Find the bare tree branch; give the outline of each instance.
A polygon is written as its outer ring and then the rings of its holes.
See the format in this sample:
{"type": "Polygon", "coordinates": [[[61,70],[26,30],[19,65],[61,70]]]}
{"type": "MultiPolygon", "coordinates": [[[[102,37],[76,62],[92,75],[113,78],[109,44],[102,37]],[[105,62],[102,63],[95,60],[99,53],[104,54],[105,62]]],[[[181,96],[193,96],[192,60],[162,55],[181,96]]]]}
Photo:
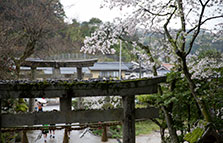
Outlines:
{"type": "Polygon", "coordinates": [[[141,9],[142,9],[147,12],[153,15],[158,16],[166,16],[172,14],[170,13],[160,14],[161,10],[165,8],[168,6],[169,6],[169,5],[171,2],[171,0],[168,0],[170,1],[161,8],[160,7],[160,11],[157,13],[155,13],[151,11],[150,10],[145,8],[141,6],[140,5],[141,9]]]}
{"type": "Polygon", "coordinates": [[[173,47],[176,49],[177,49],[176,41],[174,41],[167,28],[168,25],[172,17],[176,11],[177,9],[176,5],[174,8],[174,10],[168,18],[165,24],[164,25],[165,34],[166,34],[168,39],[173,47]]]}
{"type": "Polygon", "coordinates": [[[142,8],[143,10],[153,15],[158,16],[166,16],[172,14],[170,13],[161,14],[159,13],[154,13],[149,10],[150,9],[142,8]]]}
{"type": "MultiPolygon", "coordinates": [[[[210,17],[201,22],[201,26],[202,25],[206,22],[210,20],[219,18],[223,18],[223,15],[219,15],[219,16],[210,17]]],[[[187,31],[187,35],[188,34],[193,31],[199,26],[197,24],[196,26],[187,31]]]]}
{"type": "MultiPolygon", "coordinates": [[[[210,0],[207,0],[205,4],[203,5],[202,3],[202,7],[201,14],[200,15],[198,24],[197,29],[194,33],[191,41],[189,45],[189,49],[186,54],[185,56],[186,56],[191,52],[194,42],[198,35],[199,34],[202,23],[202,19],[204,14],[205,9],[207,5],[210,0]]],[[[202,2],[203,1],[199,0],[200,1],[202,2]]]]}
{"type": "Polygon", "coordinates": [[[203,3],[202,0],[199,0],[200,3],[203,7],[203,3]]]}
{"type": "MultiPolygon", "coordinates": [[[[181,25],[181,30],[180,31],[186,32],[186,24],[184,14],[183,4],[182,0],[178,0],[178,5],[180,13],[181,25]]],[[[182,42],[180,46],[182,46],[180,48],[182,52],[184,51],[185,47],[185,42],[186,40],[184,34],[180,36],[182,37],[181,38],[182,42]]]]}

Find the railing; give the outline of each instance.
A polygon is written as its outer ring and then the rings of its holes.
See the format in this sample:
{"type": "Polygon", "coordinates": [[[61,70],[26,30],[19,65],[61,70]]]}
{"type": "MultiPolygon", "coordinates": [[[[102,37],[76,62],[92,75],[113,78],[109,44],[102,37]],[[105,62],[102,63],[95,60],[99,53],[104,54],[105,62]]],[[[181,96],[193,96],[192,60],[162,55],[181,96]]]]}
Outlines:
{"type": "Polygon", "coordinates": [[[15,98],[37,98],[42,97],[47,98],[51,98],[60,97],[60,111],[56,112],[35,112],[29,113],[7,114],[1,114],[1,128],[13,127],[27,125],[51,124],[68,123],[73,123],[77,122],[82,123],[89,123],[103,121],[122,121],[123,127],[123,143],[135,143],[135,119],[141,119],[158,118],[158,110],[153,108],[135,109],[135,95],[157,93],[157,85],[162,82],[165,82],[166,77],[156,77],[154,78],[133,80],[121,81],[87,81],[75,80],[63,81],[59,80],[53,81],[54,80],[48,81],[0,81],[0,99],[15,98]],[[96,96],[122,96],[122,101],[123,109],[94,110],[71,110],[71,104],[72,98],[79,97],[93,97],[96,96]]]}

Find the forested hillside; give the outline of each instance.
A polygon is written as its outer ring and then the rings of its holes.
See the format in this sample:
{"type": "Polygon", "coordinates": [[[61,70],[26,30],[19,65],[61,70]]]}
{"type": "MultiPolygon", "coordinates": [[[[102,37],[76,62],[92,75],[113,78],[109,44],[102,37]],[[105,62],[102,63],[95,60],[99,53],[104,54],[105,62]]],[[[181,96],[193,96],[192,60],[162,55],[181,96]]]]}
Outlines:
{"type": "MultiPolygon", "coordinates": [[[[200,34],[196,40],[194,44],[194,48],[191,51],[191,53],[195,53],[198,50],[210,50],[208,49],[216,50],[222,52],[223,52],[223,36],[219,34],[216,34],[208,32],[204,30],[200,34]]],[[[153,32],[145,34],[147,35],[146,38],[143,39],[144,44],[148,44],[147,45],[154,41],[156,41],[158,39],[164,38],[163,34],[157,33],[151,33],[153,32]]],[[[142,33],[138,32],[140,33],[138,35],[143,37],[142,33]]],[[[191,35],[187,36],[190,37],[191,37],[191,35]]],[[[188,47],[188,42],[187,45],[188,47]]]]}

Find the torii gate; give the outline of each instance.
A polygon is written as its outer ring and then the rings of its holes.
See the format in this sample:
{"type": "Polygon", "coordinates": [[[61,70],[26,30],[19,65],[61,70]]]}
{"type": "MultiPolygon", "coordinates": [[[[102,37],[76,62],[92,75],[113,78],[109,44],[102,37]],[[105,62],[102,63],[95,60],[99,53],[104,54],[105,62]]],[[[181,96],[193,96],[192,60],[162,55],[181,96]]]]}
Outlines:
{"type": "Polygon", "coordinates": [[[135,95],[157,93],[157,88],[159,83],[166,81],[166,77],[155,77],[153,78],[149,78],[133,80],[113,81],[80,81],[74,80],[60,81],[62,80],[54,81],[0,81],[0,99],[15,98],[36,98],[40,97],[51,98],[60,97],[60,111],[56,112],[36,112],[30,113],[8,114],[1,114],[0,124],[2,129],[9,127],[16,127],[26,125],[54,124],[65,123],[73,123],[77,122],[84,123],[104,121],[122,121],[123,127],[123,143],[135,143],[135,119],[140,119],[157,118],[159,115],[158,110],[153,108],[135,109],[135,95]],[[95,96],[121,96],[123,103],[123,108],[119,109],[99,110],[71,110],[71,97],[93,97],[95,96]]]}
{"type": "MultiPolygon", "coordinates": [[[[34,80],[36,79],[36,68],[39,67],[52,67],[53,69],[53,79],[60,79],[60,67],[76,67],[77,69],[77,79],[82,79],[82,67],[90,67],[94,65],[98,60],[99,59],[94,59],[76,60],[51,60],[33,59],[29,59],[25,60],[20,66],[31,67],[31,79],[34,80]]],[[[30,112],[34,110],[34,100],[33,98],[29,100],[29,110],[30,112]]],[[[81,108],[81,98],[79,98],[78,101],[78,108],[81,108]]]]}
{"type": "Polygon", "coordinates": [[[47,60],[33,59],[29,59],[24,62],[23,62],[21,66],[24,66],[31,67],[32,73],[33,71],[32,78],[35,79],[35,72],[37,67],[53,67],[53,70],[54,78],[58,79],[60,76],[59,70],[60,72],[60,67],[76,67],[77,69],[77,77],[78,79],[82,79],[82,67],[90,67],[94,65],[98,60],[99,59],[94,59],[76,60],[47,60]]]}

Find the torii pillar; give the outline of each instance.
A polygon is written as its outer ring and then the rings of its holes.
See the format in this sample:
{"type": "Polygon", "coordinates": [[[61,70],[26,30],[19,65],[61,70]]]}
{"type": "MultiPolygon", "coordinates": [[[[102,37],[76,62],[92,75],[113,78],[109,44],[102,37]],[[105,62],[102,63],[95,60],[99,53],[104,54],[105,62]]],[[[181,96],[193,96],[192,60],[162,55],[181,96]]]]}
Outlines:
{"type": "MultiPolygon", "coordinates": [[[[29,101],[29,112],[33,112],[34,110],[34,108],[35,98],[30,98],[29,101]]],[[[35,80],[36,78],[36,68],[37,67],[33,66],[31,68],[31,80],[35,80]]]]}
{"type": "Polygon", "coordinates": [[[53,68],[52,70],[54,71],[52,71],[53,73],[52,77],[55,79],[59,79],[61,77],[60,72],[60,67],[57,63],[53,68]]]}

